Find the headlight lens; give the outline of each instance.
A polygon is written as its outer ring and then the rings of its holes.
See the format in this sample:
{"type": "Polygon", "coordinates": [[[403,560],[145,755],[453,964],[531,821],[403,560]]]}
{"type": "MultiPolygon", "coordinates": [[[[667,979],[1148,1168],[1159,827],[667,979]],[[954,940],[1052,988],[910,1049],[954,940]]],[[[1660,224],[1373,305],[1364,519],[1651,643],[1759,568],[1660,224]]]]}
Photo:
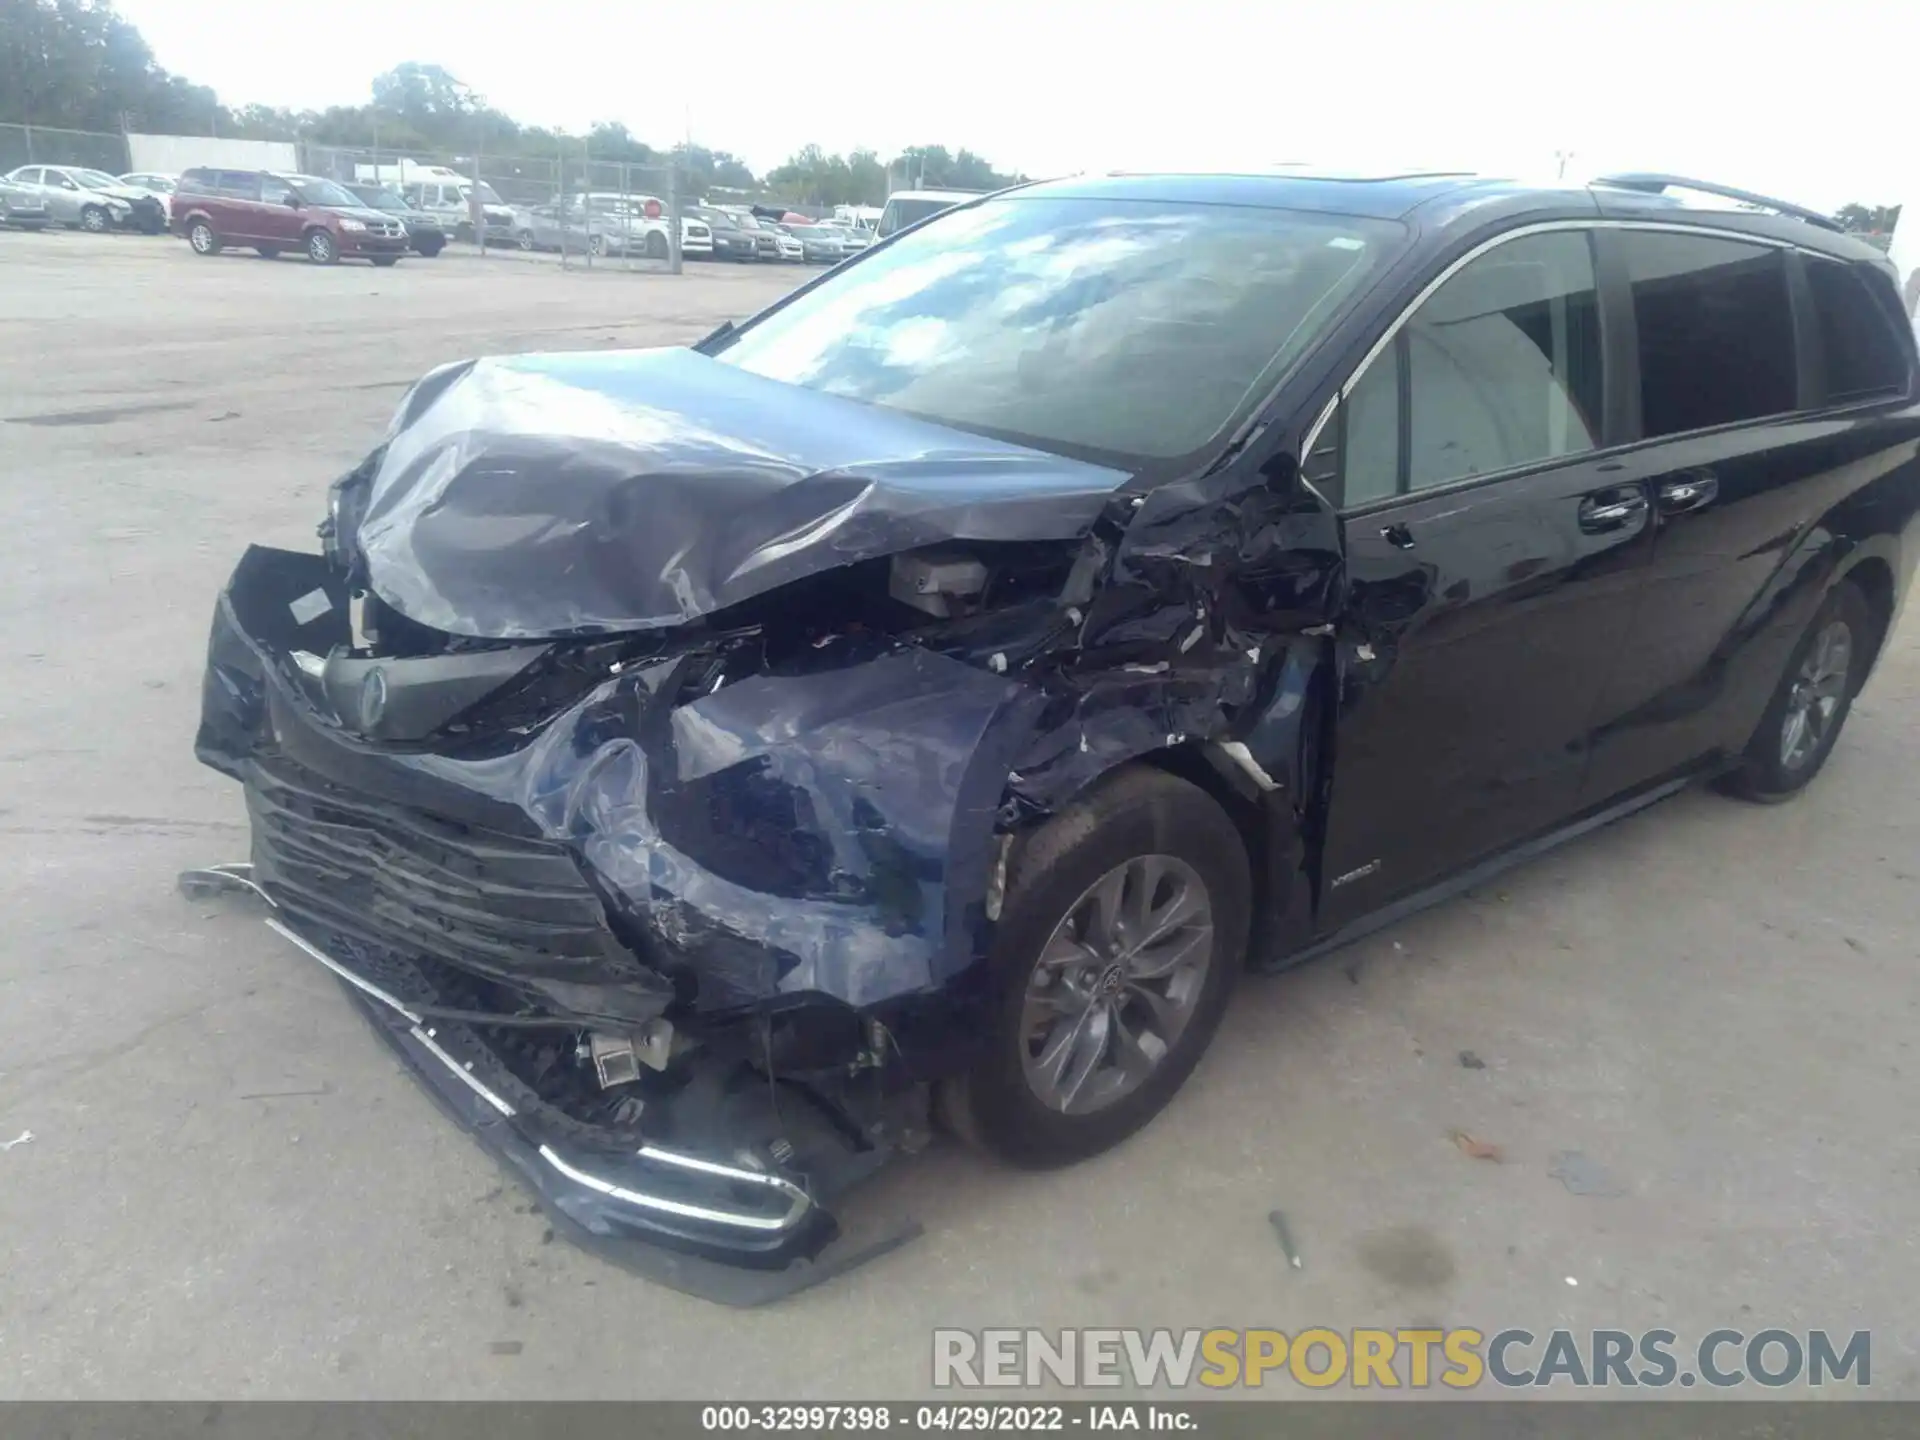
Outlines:
{"type": "Polygon", "coordinates": [[[348,217],[342,217],[339,222],[341,229],[351,231],[363,231],[367,228],[364,222],[348,217]]]}

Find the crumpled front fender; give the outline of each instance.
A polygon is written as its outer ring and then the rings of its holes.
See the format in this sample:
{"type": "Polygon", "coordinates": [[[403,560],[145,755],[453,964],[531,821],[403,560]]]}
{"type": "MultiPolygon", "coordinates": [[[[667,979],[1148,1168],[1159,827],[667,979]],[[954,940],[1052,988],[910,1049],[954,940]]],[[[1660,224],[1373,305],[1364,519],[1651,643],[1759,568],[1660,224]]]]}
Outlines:
{"type": "Polygon", "coordinates": [[[613,678],[548,726],[530,748],[499,760],[466,762],[424,755],[406,761],[443,779],[462,781],[521,808],[548,835],[574,848],[645,945],[647,960],[691,974],[702,1009],[752,1003],[784,994],[820,992],[860,1008],[939,987],[983,953],[993,827],[1012,759],[1029,735],[1039,698],[1007,680],[924,650],[903,649],[799,674],[753,676],[701,697],[683,698],[684,663],[671,660],[613,678]]]}

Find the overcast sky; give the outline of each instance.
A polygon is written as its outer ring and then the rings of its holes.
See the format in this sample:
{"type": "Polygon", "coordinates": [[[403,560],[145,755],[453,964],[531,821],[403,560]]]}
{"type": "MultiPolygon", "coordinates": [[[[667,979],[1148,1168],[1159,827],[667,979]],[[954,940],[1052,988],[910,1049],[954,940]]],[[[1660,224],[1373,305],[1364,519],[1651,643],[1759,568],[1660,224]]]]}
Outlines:
{"type": "Polygon", "coordinates": [[[313,107],[366,101],[371,76],[406,59],[439,63],[518,120],[572,129],[616,119],[656,146],[684,137],[739,154],[761,172],[810,141],[836,152],[867,145],[887,156],[914,142],[973,148],[1003,168],[1039,176],[1105,168],[1246,166],[1292,161],[1352,169],[1411,165],[1550,176],[1559,151],[1573,152],[1568,175],[1655,169],[1710,177],[1831,210],[1848,200],[1891,204],[1920,189],[1920,5],[1910,0],[1530,0],[1324,1],[1309,6],[1208,0],[878,0],[637,3],[633,0],[564,0],[496,5],[477,0],[332,0],[312,9],[167,0],[118,0],[168,68],[214,87],[225,101],[313,107]]]}

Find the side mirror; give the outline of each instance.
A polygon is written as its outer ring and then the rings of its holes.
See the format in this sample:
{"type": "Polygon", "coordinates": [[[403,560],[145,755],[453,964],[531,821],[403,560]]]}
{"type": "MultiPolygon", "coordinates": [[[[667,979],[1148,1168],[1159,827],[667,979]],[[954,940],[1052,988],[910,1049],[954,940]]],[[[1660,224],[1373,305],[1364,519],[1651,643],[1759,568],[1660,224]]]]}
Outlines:
{"type": "Polygon", "coordinates": [[[284,202],[287,208],[298,210],[302,208],[302,202],[299,196],[296,194],[289,193],[284,202]]]}

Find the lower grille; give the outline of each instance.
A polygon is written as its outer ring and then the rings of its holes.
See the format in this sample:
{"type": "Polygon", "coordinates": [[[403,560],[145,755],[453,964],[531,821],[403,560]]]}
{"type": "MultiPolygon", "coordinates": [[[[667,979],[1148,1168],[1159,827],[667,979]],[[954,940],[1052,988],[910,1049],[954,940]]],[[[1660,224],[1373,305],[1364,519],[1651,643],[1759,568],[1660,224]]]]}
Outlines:
{"type": "Polygon", "coordinates": [[[670,989],[664,980],[640,964],[611,931],[603,906],[567,850],[553,842],[494,832],[434,817],[344,789],[277,753],[255,757],[246,779],[256,878],[280,907],[324,928],[408,955],[428,957],[493,980],[564,1013],[641,1020],[659,1012],[670,989]]]}

